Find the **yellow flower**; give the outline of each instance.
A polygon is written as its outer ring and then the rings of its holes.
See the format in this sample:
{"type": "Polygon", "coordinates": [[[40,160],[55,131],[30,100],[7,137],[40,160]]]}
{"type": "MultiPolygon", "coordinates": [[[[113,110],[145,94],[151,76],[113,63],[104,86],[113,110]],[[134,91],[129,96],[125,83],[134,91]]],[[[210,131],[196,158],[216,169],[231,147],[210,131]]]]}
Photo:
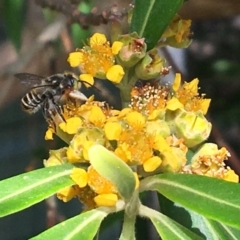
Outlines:
{"type": "Polygon", "coordinates": [[[106,117],[104,113],[103,112],[100,107],[96,106],[93,106],[91,110],[90,114],[88,118],[91,123],[92,123],[96,126],[100,126],[106,121],[106,117]]]}
{"type": "Polygon", "coordinates": [[[70,63],[71,67],[75,67],[79,66],[82,73],[79,77],[81,81],[82,80],[87,82],[92,85],[94,81],[94,77],[102,79],[107,79],[115,83],[119,83],[121,81],[124,74],[123,68],[119,65],[115,65],[115,56],[120,50],[123,44],[118,41],[114,42],[111,47],[104,34],[96,33],[89,39],[89,46],[85,46],[81,49],[80,49],[75,52],[69,54],[68,61],[70,63]]]}
{"type": "Polygon", "coordinates": [[[223,160],[227,160],[230,155],[226,148],[223,147],[219,150],[217,145],[212,143],[205,143],[198,149],[196,153],[192,158],[190,164],[184,167],[182,171],[188,173],[203,175],[211,177],[219,178],[227,181],[238,182],[238,177],[233,170],[231,170],[228,166],[226,169],[226,165],[223,160]]]}
{"type": "MultiPolygon", "coordinates": [[[[185,110],[195,112],[201,111],[204,114],[206,114],[210,104],[211,99],[204,99],[204,94],[200,95],[199,96],[198,90],[198,86],[199,80],[196,78],[192,80],[192,81],[188,83],[186,81],[180,88],[181,76],[178,74],[176,74],[174,82],[172,87],[174,91],[174,97],[178,99],[179,102],[183,105],[185,110]]],[[[168,101],[171,102],[173,98],[172,99],[168,101]]]]}

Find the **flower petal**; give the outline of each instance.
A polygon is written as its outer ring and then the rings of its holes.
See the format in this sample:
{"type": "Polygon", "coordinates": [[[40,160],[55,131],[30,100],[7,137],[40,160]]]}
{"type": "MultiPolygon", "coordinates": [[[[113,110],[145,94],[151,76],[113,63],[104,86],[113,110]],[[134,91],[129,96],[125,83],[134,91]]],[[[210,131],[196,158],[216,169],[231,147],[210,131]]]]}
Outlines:
{"type": "Polygon", "coordinates": [[[81,188],[85,187],[87,184],[88,180],[88,176],[87,172],[83,169],[75,167],[74,167],[70,176],[75,183],[81,188]]]}
{"type": "Polygon", "coordinates": [[[104,128],[105,134],[108,140],[118,140],[122,130],[121,124],[118,122],[107,122],[104,126],[104,128]]]}
{"type": "Polygon", "coordinates": [[[174,81],[172,87],[172,89],[176,92],[179,88],[181,84],[181,74],[177,73],[176,73],[174,81]]]}
{"type": "Polygon", "coordinates": [[[180,108],[183,108],[184,107],[182,103],[180,102],[179,101],[177,98],[174,97],[168,101],[167,104],[166,108],[172,111],[174,111],[180,108]]]}
{"type": "Polygon", "coordinates": [[[53,140],[53,130],[49,128],[48,129],[45,134],[45,140],[53,140]]]}
{"type": "Polygon", "coordinates": [[[109,206],[107,207],[115,206],[118,200],[118,198],[117,194],[101,194],[97,196],[94,199],[94,200],[98,206],[109,206]]]}
{"type": "Polygon", "coordinates": [[[106,75],[107,79],[115,83],[117,83],[121,82],[122,79],[125,73],[122,67],[123,66],[117,65],[113,65],[115,66],[110,67],[107,72],[106,75]]]}
{"type": "Polygon", "coordinates": [[[79,79],[88,83],[90,84],[83,84],[87,87],[89,87],[93,85],[94,83],[94,79],[92,75],[90,74],[81,74],[79,77],[79,79]]]}
{"type": "Polygon", "coordinates": [[[118,54],[118,53],[122,47],[123,45],[123,43],[119,41],[114,41],[112,45],[112,52],[114,55],[118,54]]]}
{"type": "Polygon", "coordinates": [[[143,165],[144,171],[149,172],[151,172],[155,170],[161,165],[162,161],[162,159],[160,157],[156,156],[150,158],[146,161],[145,161],[143,165]]]}
{"type": "Polygon", "coordinates": [[[77,67],[82,61],[81,62],[82,57],[82,53],[80,52],[74,52],[70,53],[68,58],[67,60],[70,64],[71,67],[77,67]]]}
{"type": "Polygon", "coordinates": [[[74,197],[75,197],[77,193],[76,192],[72,186],[68,187],[66,187],[57,192],[57,197],[64,202],[68,202],[69,201],[74,197]]]}
{"type": "Polygon", "coordinates": [[[107,42],[106,36],[104,34],[96,33],[90,38],[90,42],[89,43],[92,48],[94,48],[95,45],[102,45],[107,42]]]}
{"type": "Polygon", "coordinates": [[[82,125],[82,120],[78,117],[73,117],[68,119],[67,118],[66,122],[63,122],[59,124],[60,129],[61,129],[65,132],[69,134],[73,134],[77,133],[78,128],[82,125]]]}

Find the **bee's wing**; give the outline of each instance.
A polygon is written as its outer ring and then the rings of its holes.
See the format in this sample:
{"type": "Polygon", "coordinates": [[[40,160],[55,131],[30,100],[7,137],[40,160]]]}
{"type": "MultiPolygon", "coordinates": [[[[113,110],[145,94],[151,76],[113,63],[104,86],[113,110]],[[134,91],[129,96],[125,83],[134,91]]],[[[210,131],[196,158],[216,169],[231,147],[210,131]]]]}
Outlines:
{"type": "Polygon", "coordinates": [[[41,76],[33,74],[27,73],[18,73],[14,75],[14,76],[20,80],[20,82],[28,87],[33,87],[39,85],[41,85],[44,81],[45,78],[41,76]]]}

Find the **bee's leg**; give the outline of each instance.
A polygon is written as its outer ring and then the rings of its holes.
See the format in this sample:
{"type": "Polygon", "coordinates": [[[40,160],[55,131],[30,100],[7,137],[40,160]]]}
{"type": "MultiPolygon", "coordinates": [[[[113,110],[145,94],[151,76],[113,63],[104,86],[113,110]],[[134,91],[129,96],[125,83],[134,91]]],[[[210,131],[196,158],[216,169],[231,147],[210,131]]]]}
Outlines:
{"type": "Polygon", "coordinates": [[[55,111],[56,109],[57,114],[59,114],[61,118],[64,122],[66,122],[65,117],[64,119],[63,112],[64,110],[62,106],[57,104],[54,102],[55,106],[55,111]]]}
{"type": "Polygon", "coordinates": [[[47,92],[45,93],[46,97],[44,103],[43,101],[43,106],[42,111],[43,109],[43,115],[49,125],[51,125],[54,129],[56,132],[56,125],[59,125],[62,121],[66,122],[66,121],[63,115],[63,111],[62,107],[55,103],[57,102],[54,101],[54,97],[51,92],[47,92]]]}

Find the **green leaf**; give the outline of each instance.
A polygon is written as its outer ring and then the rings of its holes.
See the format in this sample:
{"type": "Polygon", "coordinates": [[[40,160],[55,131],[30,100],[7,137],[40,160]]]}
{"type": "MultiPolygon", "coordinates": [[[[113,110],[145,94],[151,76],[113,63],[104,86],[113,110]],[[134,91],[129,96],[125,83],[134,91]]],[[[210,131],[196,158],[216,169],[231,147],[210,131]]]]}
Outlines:
{"type": "Polygon", "coordinates": [[[206,219],[206,220],[212,228],[212,232],[213,230],[217,236],[215,239],[220,239],[235,240],[239,240],[240,238],[240,230],[235,228],[230,227],[226,225],[212,220],[206,219]]]}
{"type": "Polygon", "coordinates": [[[6,26],[6,30],[8,35],[14,46],[17,50],[19,50],[21,46],[21,36],[24,20],[25,1],[23,0],[3,0],[3,9],[2,11],[4,19],[6,26]]]}
{"type": "Polygon", "coordinates": [[[185,208],[179,204],[171,201],[160,194],[158,194],[160,205],[161,212],[177,222],[190,230],[200,236],[201,236],[205,239],[212,240],[218,239],[216,234],[209,225],[206,218],[205,218],[201,215],[195,212],[185,208]]]}
{"type": "Polygon", "coordinates": [[[140,0],[135,0],[135,5],[134,9],[130,28],[132,32],[136,31],[140,37],[144,37],[148,46],[148,50],[153,48],[156,44],[162,35],[164,31],[171,21],[180,7],[184,0],[150,0],[146,1],[140,0]]]}
{"type": "Polygon", "coordinates": [[[62,188],[73,185],[74,183],[72,179],[69,176],[74,165],[68,164],[63,165],[55,166],[37,170],[26,173],[4,180],[0,182],[0,207],[0,217],[2,217],[14,213],[30,206],[39,202],[52,195],[62,188]]]}
{"type": "Polygon", "coordinates": [[[119,193],[124,199],[129,200],[132,196],[135,189],[135,178],[132,171],[130,167],[113,153],[108,150],[107,149],[100,145],[95,145],[90,148],[89,153],[88,151],[90,161],[95,170],[101,175],[105,178],[107,179],[115,185],[119,193]]]}
{"type": "Polygon", "coordinates": [[[179,240],[177,239],[186,240],[193,240],[191,239],[197,240],[204,239],[189,230],[161,213],[149,208],[142,205],[141,207],[140,205],[140,215],[146,217],[150,218],[155,227],[157,231],[160,235],[162,240],[166,239],[167,240],[171,239],[172,240],[179,240]]]}
{"type": "Polygon", "coordinates": [[[156,190],[171,200],[181,204],[181,205],[199,213],[207,217],[232,226],[235,227],[240,228],[240,184],[229,182],[204,176],[184,174],[176,174],[168,173],[166,174],[162,174],[144,179],[141,183],[140,190],[156,190]]]}
{"type": "Polygon", "coordinates": [[[103,211],[99,209],[95,209],[81,214],[65,221],[57,225],[42,233],[35,237],[31,238],[33,240],[59,239],[70,240],[89,240],[93,239],[97,232],[103,219],[107,216],[107,213],[103,211]]]}

